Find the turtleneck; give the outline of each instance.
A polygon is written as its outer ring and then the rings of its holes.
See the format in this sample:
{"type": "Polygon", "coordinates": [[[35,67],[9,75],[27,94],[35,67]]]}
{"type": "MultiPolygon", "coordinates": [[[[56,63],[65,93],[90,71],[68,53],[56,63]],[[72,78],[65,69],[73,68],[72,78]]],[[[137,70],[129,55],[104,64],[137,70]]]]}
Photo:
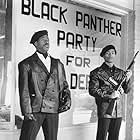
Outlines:
{"type": "Polygon", "coordinates": [[[106,65],[110,68],[111,68],[115,65],[113,63],[109,63],[105,62],[106,65]]]}
{"type": "Polygon", "coordinates": [[[111,73],[114,72],[115,68],[114,64],[111,66],[107,65],[104,61],[103,65],[104,69],[109,70],[111,73]]]}

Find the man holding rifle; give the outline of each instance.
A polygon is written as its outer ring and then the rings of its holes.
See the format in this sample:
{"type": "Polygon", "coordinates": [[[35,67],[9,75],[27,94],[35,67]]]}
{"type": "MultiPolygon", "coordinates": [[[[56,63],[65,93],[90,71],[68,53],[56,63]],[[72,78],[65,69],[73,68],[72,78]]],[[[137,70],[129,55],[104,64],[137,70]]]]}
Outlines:
{"type": "Polygon", "coordinates": [[[122,120],[122,105],[123,107],[122,100],[122,94],[124,93],[128,93],[130,89],[130,78],[132,75],[132,71],[128,68],[127,71],[123,71],[123,70],[115,66],[114,61],[117,52],[114,46],[112,45],[106,45],[102,50],[100,54],[100,56],[104,58],[104,60],[103,64],[90,72],[89,90],[89,94],[95,98],[96,103],[97,107],[98,123],[98,127],[97,131],[96,140],[106,140],[108,133],[108,140],[118,140],[119,136],[119,133],[122,120]],[[117,88],[118,86],[119,85],[119,89],[117,88]],[[118,84],[122,83],[121,85],[118,84]],[[111,108],[112,110],[109,109],[111,108]]]}

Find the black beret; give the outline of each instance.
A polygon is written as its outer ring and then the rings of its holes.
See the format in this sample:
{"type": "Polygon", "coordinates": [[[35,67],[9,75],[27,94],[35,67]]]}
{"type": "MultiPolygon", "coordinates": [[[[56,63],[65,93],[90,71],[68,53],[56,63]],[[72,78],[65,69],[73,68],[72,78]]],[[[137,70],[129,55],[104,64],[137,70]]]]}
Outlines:
{"type": "Polygon", "coordinates": [[[33,44],[42,36],[44,35],[48,35],[48,31],[46,30],[40,30],[42,31],[35,32],[32,37],[30,43],[33,44]]]}
{"type": "Polygon", "coordinates": [[[102,50],[100,54],[101,57],[103,57],[106,52],[111,49],[114,49],[115,51],[115,55],[117,52],[114,46],[112,45],[108,45],[106,46],[102,49],[102,50]]]}

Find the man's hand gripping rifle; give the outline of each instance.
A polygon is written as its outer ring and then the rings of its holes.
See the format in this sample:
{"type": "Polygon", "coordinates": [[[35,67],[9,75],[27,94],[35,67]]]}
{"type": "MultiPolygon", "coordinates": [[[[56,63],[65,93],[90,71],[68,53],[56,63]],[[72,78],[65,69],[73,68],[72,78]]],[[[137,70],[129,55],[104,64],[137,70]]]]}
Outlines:
{"type": "MultiPolygon", "coordinates": [[[[128,72],[131,68],[135,61],[134,61],[136,57],[139,52],[140,51],[137,51],[132,60],[130,64],[124,74],[122,79],[120,83],[116,86],[115,91],[119,91],[122,87],[123,82],[127,79],[127,74],[128,72]]],[[[116,105],[116,98],[112,99],[110,103],[106,112],[107,115],[112,115],[116,105]]]]}

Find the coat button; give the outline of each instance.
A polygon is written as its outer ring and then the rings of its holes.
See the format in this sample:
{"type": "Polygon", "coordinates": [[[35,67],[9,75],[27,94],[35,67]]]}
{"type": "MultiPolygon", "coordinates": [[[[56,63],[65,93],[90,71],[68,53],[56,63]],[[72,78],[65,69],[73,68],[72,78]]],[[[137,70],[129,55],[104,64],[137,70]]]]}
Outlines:
{"type": "Polygon", "coordinates": [[[31,94],[32,97],[35,97],[35,94],[31,94]]]}
{"type": "Polygon", "coordinates": [[[50,101],[53,101],[53,98],[50,98],[50,101]]]}

